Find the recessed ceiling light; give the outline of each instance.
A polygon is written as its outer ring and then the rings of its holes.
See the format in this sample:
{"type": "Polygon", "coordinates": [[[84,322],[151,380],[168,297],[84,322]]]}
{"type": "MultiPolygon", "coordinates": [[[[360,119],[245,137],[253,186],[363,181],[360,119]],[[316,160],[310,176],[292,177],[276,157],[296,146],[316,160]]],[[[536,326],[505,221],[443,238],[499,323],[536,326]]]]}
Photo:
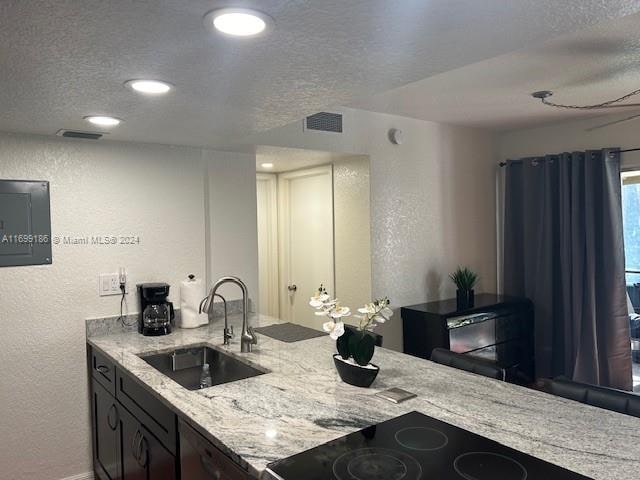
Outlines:
{"type": "Polygon", "coordinates": [[[172,89],[172,85],[168,83],[162,81],[152,80],[137,79],[133,80],[130,80],[124,83],[126,86],[135,91],[138,92],[151,95],[159,95],[168,93],[172,89]]]}
{"type": "Polygon", "coordinates": [[[251,9],[239,8],[224,8],[214,10],[206,14],[204,18],[205,24],[208,28],[214,28],[221,32],[232,36],[247,37],[251,37],[261,33],[272,23],[272,19],[265,14],[251,9]]]}
{"type": "Polygon", "coordinates": [[[263,163],[262,162],[261,167],[266,169],[270,169],[274,167],[274,164],[272,163],[263,163]]]}
{"type": "Polygon", "coordinates": [[[121,122],[121,120],[117,118],[109,116],[85,116],[83,119],[95,125],[106,127],[111,127],[119,125],[121,122]]]}

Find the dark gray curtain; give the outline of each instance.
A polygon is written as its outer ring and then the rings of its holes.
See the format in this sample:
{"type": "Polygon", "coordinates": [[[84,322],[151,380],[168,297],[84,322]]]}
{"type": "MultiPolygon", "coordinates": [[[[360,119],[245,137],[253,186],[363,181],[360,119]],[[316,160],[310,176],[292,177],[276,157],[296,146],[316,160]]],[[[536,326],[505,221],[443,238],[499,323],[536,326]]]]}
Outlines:
{"type": "Polygon", "coordinates": [[[578,381],[628,390],[632,389],[630,337],[625,284],[620,169],[620,152],[609,150],[566,153],[506,162],[504,249],[504,289],[506,294],[529,297],[535,304],[535,341],[536,373],[539,378],[565,375],[578,381]]]}

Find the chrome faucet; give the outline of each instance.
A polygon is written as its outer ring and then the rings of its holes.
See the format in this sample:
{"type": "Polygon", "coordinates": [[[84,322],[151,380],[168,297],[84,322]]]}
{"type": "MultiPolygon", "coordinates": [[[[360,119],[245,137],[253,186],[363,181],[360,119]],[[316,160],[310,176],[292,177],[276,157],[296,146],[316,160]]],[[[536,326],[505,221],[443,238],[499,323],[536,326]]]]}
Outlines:
{"type": "MultiPolygon", "coordinates": [[[[208,301],[209,310],[213,302],[213,298],[218,295],[216,292],[222,284],[232,283],[238,286],[242,290],[243,302],[243,322],[241,336],[241,352],[246,353],[252,351],[252,345],[257,344],[257,337],[252,328],[248,324],[248,293],[246,285],[240,278],[232,276],[227,276],[219,279],[212,287],[208,296],[201,303],[201,308],[204,301],[208,301]]],[[[227,339],[233,337],[233,330],[228,328],[226,310],[226,301],[225,304],[225,323],[224,340],[225,344],[229,344],[227,339]]]]}
{"type": "Polygon", "coordinates": [[[221,295],[217,293],[215,293],[206,297],[200,302],[199,309],[200,314],[207,312],[208,320],[210,323],[214,317],[213,307],[214,305],[213,298],[217,297],[222,300],[224,311],[224,324],[223,345],[229,345],[231,340],[234,336],[233,326],[229,326],[228,324],[227,303],[225,298],[221,295]]]}

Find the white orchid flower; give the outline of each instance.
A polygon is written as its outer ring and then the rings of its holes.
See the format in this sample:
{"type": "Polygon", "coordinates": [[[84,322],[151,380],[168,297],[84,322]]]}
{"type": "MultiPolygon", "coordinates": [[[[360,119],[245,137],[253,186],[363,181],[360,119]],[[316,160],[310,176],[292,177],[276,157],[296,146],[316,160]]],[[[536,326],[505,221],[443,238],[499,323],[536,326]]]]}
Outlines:
{"type": "Polygon", "coordinates": [[[345,331],[343,322],[338,322],[330,321],[323,324],[323,329],[328,332],[330,336],[333,340],[337,340],[341,336],[343,335],[345,331]]]}
{"type": "Polygon", "coordinates": [[[317,309],[327,305],[327,302],[330,298],[328,294],[320,293],[319,294],[314,296],[310,298],[309,305],[312,307],[317,309]]]}
{"type": "Polygon", "coordinates": [[[377,313],[378,311],[375,305],[371,303],[369,303],[358,309],[359,312],[366,315],[372,315],[377,313]]]}
{"type": "Polygon", "coordinates": [[[371,319],[378,323],[382,324],[386,322],[387,319],[383,316],[378,314],[379,315],[376,315],[371,319]]]}
{"type": "Polygon", "coordinates": [[[309,305],[314,308],[319,308],[323,306],[323,302],[321,301],[316,297],[312,297],[309,302],[309,305]]]}
{"type": "Polygon", "coordinates": [[[333,318],[336,319],[338,318],[350,316],[351,314],[349,307],[345,307],[341,306],[338,304],[336,304],[335,308],[330,311],[329,311],[328,315],[333,318]]]}
{"type": "MultiPolygon", "coordinates": [[[[344,323],[340,321],[341,318],[351,316],[352,313],[349,307],[341,306],[337,298],[332,298],[328,295],[325,286],[321,284],[315,295],[310,298],[309,305],[316,310],[315,315],[321,317],[327,317],[328,321],[323,324],[323,329],[328,332],[333,340],[336,340],[345,333],[344,323]]],[[[373,330],[378,324],[382,324],[390,319],[394,312],[389,306],[390,302],[386,296],[366,304],[357,310],[359,314],[352,316],[360,320],[359,331],[373,330]]]]}
{"type": "Polygon", "coordinates": [[[367,315],[375,314],[376,312],[375,306],[371,303],[367,304],[366,303],[363,307],[358,309],[358,312],[367,315]]]}

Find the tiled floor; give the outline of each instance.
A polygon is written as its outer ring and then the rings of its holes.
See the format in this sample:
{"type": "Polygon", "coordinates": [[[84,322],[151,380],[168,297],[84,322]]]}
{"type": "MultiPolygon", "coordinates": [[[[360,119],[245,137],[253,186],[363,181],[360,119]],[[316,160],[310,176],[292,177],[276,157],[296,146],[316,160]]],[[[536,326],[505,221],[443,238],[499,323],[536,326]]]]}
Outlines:
{"type": "Polygon", "coordinates": [[[636,392],[640,392],[640,364],[638,363],[633,363],[633,377],[634,391],[636,392]]]}

